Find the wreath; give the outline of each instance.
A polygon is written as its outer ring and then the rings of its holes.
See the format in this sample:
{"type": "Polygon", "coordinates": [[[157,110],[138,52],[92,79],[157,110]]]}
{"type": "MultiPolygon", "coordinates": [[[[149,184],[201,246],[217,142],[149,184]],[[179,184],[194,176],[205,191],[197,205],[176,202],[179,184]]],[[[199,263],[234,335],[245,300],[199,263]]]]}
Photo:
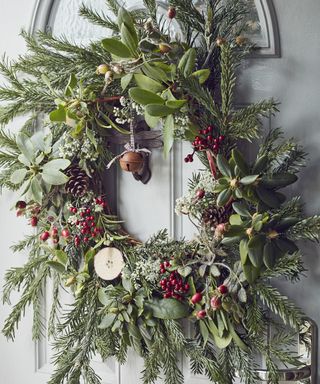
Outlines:
{"type": "Polygon", "coordinates": [[[202,7],[196,7],[191,0],[172,0],[166,16],[158,17],[156,0],[144,0],[145,9],[129,12],[113,0],[107,0],[107,7],[116,14],[116,20],[83,5],[80,13],[92,22],[112,30],[113,36],[83,47],[40,31],[34,36],[23,32],[29,52],[15,61],[2,60],[0,68],[8,83],[0,87],[0,99],[7,102],[0,111],[0,122],[3,127],[18,115],[28,116],[27,121],[16,134],[2,127],[0,133],[1,186],[21,194],[16,206],[17,216],[26,218],[35,231],[13,246],[15,253],[28,248],[29,255],[24,266],[11,269],[6,273],[3,298],[9,304],[12,291],[21,291],[21,296],[4,324],[3,334],[12,340],[27,306],[33,306],[33,338],[40,339],[44,328],[56,351],[53,361],[55,369],[49,384],[79,383],[82,376],[85,383],[97,384],[101,381],[89,363],[97,352],[104,359],[114,356],[121,363],[125,362],[129,347],[144,358],[143,384],[154,383],[160,375],[166,384],[184,383],[176,354],[182,354],[189,359],[192,373],[206,375],[210,381],[221,384],[234,382],[237,375],[247,384],[258,381],[254,356],[261,354],[265,357],[270,382],[278,383],[277,361],[300,367],[301,361],[288,348],[304,323],[304,315],[298,307],[271,285],[270,280],[281,276],[294,283],[305,270],[297,241],[303,239],[314,241],[319,238],[320,216],[305,217],[300,197],[287,198],[282,189],[298,181],[297,174],[305,163],[306,153],[294,140],[285,138],[279,128],[263,131],[262,118],[278,111],[274,100],[262,101],[237,110],[233,104],[238,66],[254,47],[246,37],[248,7],[241,0],[205,1],[202,7]],[[164,156],[168,155],[175,140],[190,141],[191,151],[185,158],[186,167],[197,155],[204,166],[190,178],[188,193],[176,202],[176,213],[188,216],[198,229],[198,236],[191,241],[170,239],[165,231],[161,231],[143,244],[131,236],[110,209],[111,201],[104,191],[105,172],[119,160],[121,168],[146,184],[150,176],[147,163],[153,148],[163,144],[164,156]],[[49,278],[53,283],[51,311],[44,325],[41,312],[41,303],[45,286],[49,278]],[[67,287],[73,292],[74,301],[70,308],[62,305],[61,291],[67,287]],[[265,340],[271,322],[277,331],[267,344],[265,340]],[[181,325],[181,320],[186,320],[191,330],[189,335],[181,325]],[[248,161],[246,154],[248,144],[255,158],[248,161]],[[126,143],[123,151],[116,149],[119,143],[126,143]]]}

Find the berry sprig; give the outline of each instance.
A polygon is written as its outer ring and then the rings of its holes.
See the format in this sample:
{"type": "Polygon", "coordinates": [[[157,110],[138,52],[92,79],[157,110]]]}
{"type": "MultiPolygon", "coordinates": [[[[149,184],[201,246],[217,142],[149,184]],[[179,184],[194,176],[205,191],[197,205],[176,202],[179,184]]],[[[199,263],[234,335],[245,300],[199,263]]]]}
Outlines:
{"type": "Polygon", "coordinates": [[[160,286],[163,292],[163,298],[167,299],[172,298],[179,300],[184,300],[184,295],[189,292],[190,287],[188,283],[184,281],[183,277],[176,271],[169,271],[166,269],[171,267],[171,264],[168,260],[160,264],[160,274],[166,274],[166,276],[162,278],[160,282],[160,286]]]}
{"type": "Polygon", "coordinates": [[[193,148],[193,152],[185,157],[184,161],[187,163],[193,161],[193,157],[196,152],[201,151],[212,150],[214,154],[218,153],[224,140],[226,136],[220,135],[213,136],[214,127],[210,125],[205,129],[199,129],[199,135],[195,137],[195,139],[192,143],[193,148]]]}

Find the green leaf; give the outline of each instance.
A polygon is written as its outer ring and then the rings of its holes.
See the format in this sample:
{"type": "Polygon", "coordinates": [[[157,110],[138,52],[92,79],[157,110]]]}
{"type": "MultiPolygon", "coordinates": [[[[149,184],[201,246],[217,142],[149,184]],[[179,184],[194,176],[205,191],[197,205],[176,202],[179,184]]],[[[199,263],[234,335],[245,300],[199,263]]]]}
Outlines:
{"type": "Polygon", "coordinates": [[[218,267],[214,264],[213,263],[210,267],[210,274],[215,277],[219,277],[221,274],[221,273],[218,267]]]}
{"type": "Polygon", "coordinates": [[[146,302],[145,305],[146,308],[152,311],[154,317],[162,319],[178,319],[187,317],[189,313],[189,308],[187,304],[181,302],[174,299],[154,299],[146,302]]]}
{"type": "Polygon", "coordinates": [[[244,239],[240,241],[239,247],[240,257],[242,265],[245,265],[247,263],[248,259],[248,240],[246,239],[244,239]]]}
{"type": "Polygon", "coordinates": [[[178,272],[181,276],[186,277],[191,274],[192,270],[193,269],[189,266],[182,266],[184,267],[179,267],[177,271],[178,271],[178,272]]]}
{"type": "Polygon", "coordinates": [[[244,227],[241,225],[232,225],[228,230],[225,235],[227,237],[243,236],[245,232],[244,227]]]}
{"type": "Polygon", "coordinates": [[[232,191],[229,189],[227,189],[223,191],[218,195],[217,201],[217,205],[221,207],[226,205],[228,202],[232,195],[232,191]]]}
{"type": "Polygon", "coordinates": [[[190,48],[190,49],[186,51],[180,60],[178,66],[178,68],[182,74],[186,77],[190,76],[195,66],[196,58],[196,52],[195,48],[190,48]]]}
{"type": "Polygon", "coordinates": [[[120,29],[121,33],[121,41],[122,41],[124,45],[128,47],[133,56],[135,56],[137,55],[138,41],[135,33],[135,36],[133,36],[131,32],[126,25],[127,24],[122,24],[120,29]]]}
{"type": "Polygon", "coordinates": [[[55,159],[50,161],[43,165],[43,171],[47,172],[59,170],[64,170],[71,164],[70,160],[60,158],[62,159],[55,159]]]}
{"type": "Polygon", "coordinates": [[[148,104],[145,109],[147,113],[151,116],[158,117],[162,117],[170,115],[174,113],[175,111],[175,109],[170,108],[164,105],[156,104],[148,104]]]}
{"type": "Polygon", "coordinates": [[[206,83],[204,82],[209,78],[210,74],[211,73],[209,69],[202,69],[197,71],[196,71],[192,73],[192,76],[197,78],[200,84],[206,83]]]}
{"type": "Polygon", "coordinates": [[[204,344],[205,346],[207,342],[209,337],[209,332],[207,327],[205,323],[205,322],[200,320],[199,325],[201,335],[203,339],[204,344]]]}
{"type": "Polygon", "coordinates": [[[236,149],[233,149],[231,153],[232,157],[235,163],[243,174],[246,175],[249,173],[249,168],[241,152],[236,149]]]}
{"type": "Polygon", "coordinates": [[[161,68],[156,68],[153,66],[147,63],[144,63],[143,67],[142,65],[142,70],[145,75],[152,78],[152,79],[157,80],[161,82],[165,82],[168,80],[167,75],[161,68]]]}
{"type": "Polygon", "coordinates": [[[94,257],[96,253],[96,249],[92,248],[90,248],[85,254],[85,262],[88,266],[89,263],[94,257]]]}
{"type": "Polygon", "coordinates": [[[161,97],[154,93],[138,87],[134,87],[129,90],[129,94],[132,99],[136,102],[142,105],[154,104],[158,104],[160,105],[165,103],[165,100],[161,98],[161,97]]]}
{"type": "Polygon", "coordinates": [[[130,31],[131,37],[135,42],[135,45],[139,44],[138,43],[138,37],[135,29],[134,22],[134,21],[131,15],[124,7],[120,7],[118,11],[117,20],[118,25],[120,30],[121,30],[122,25],[125,24],[129,31],[130,31]]]}
{"type": "Polygon", "coordinates": [[[128,47],[118,40],[113,38],[107,38],[102,40],[102,44],[103,48],[112,54],[118,57],[124,58],[128,58],[133,57],[128,47]]]}
{"type": "Polygon", "coordinates": [[[240,216],[247,217],[251,217],[251,214],[250,214],[248,205],[244,202],[235,202],[232,204],[234,211],[240,215],[240,216]]]}
{"type": "Polygon", "coordinates": [[[282,188],[287,186],[296,182],[298,178],[296,175],[289,173],[283,172],[285,173],[278,173],[268,177],[263,177],[261,181],[262,185],[268,188],[282,188]]]}
{"type": "Polygon", "coordinates": [[[252,184],[258,179],[259,175],[248,175],[250,176],[246,176],[240,179],[240,183],[244,185],[248,185],[252,184]]]}
{"type": "Polygon", "coordinates": [[[263,251],[263,259],[264,263],[267,268],[272,269],[274,266],[276,262],[276,256],[275,252],[274,247],[271,241],[268,241],[265,245],[263,251]]]}
{"type": "Polygon", "coordinates": [[[24,180],[27,174],[27,169],[23,168],[15,170],[11,175],[10,178],[11,183],[16,184],[16,185],[21,184],[24,180]]]}
{"type": "Polygon", "coordinates": [[[66,265],[68,261],[68,257],[67,253],[62,250],[59,249],[58,251],[58,249],[54,251],[54,254],[57,259],[58,259],[59,263],[60,263],[65,266],[66,265]]]}
{"type": "Polygon", "coordinates": [[[299,249],[296,244],[292,241],[284,237],[281,237],[276,239],[276,244],[279,248],[279,249],[285,253],[287,253],[291,254],[298,251],[299,249]]]}
{"type": "Polygon", "coordinates": [[[111,313],[107,313],[102,319],[101,322],[98,326],[99,329],[105,329],[111,327],[116,317],[116,314],[111,313]]]}
{"type": "Polygon", "coordinates": [[[60,273],[64,273],[65,272],[65,268],[64,265],[59,262],[50,260],[51,261],[47,261],[46,264],[50,266],[53,269],[60,273]]]}
{"type": "Polygon", "coordinates": [[[266,155],[263,156],[257,159],[252,170],[252,173],[255,174],[261,174],[266,168],[268,164],[269,160],[268,156],[266,155]]]}
{"type": "Polygon", "coordinates": [[[142,74],[134,74],[134,78],[136,83],[140,88],[145,89],[151,92],[156,93],[161,92],[164,88],[164,87],[161,83],[146,76],[142,74]]]}
{"type": "Polygon", "coordinates": [[[58,170],[52,171],[54,170],[48,169],[47,170],[43,170],[42,175],[43,180],[48,184],[51,185],[61,185],[65,184],[68,180],[68,178],[65,174],[58,170]]]}
{"type": "Polygon", "coordinates": [[[228,321],[229,329],[231,335],[233,340],[238,347],[243,350],[247,352],[249,352],[249,348],[248,347],[243,341],[237,333],[234,328],[230,321],[228,321]]]}
{"type": "Polygon", "coordinates": [[[256,192],[260,200],[267,205],[272,208],[278,208],[280,205],[281,204],[278,199],[276,195],[273,191],[267,189],[259,185],[256,189],[256,192]]]}
{"type": "Polygon", "coordinates": [[[73,92],[73,90],[77,85],[77,79],[75,75],[76,74],[71,74],[69,78],[69,80],[65,90],[65,94],[67,97],[72,96],[73,92]]]}
{"type": "Polygon", "coordinates": [[[232,226],[237,225],[242,225],[243,223],[240,215],[238,214],[234,214],[230,216],[229,221],[229,222],[232,226]]]}
{"type": "Polygon", "coordinates": [[[246,278],[249,284],[253,284],[260,274],[260,269],[253,266],[254,265],[249,264],[245,264],[244,266],[243,264],[243,270],[246,278]]]}
{"type": "Polygon", "coordinates": [[[30,184],[30,190],[33,198],[36,203],[37,201],[40,205],[42,202],[42,200],[43,194],[41,186],[37,178],[35,177],[33,177],[30,184]]]}
{"type": "Polygon", "coordinates": [[[179,109],[184,106],[187,102],[187,100],[168,100],[166,103],[167,106],[171,108],[178,109],[179,109]]]}
{"type": "Polygon", "coordinates": [[[17,134],[16,139],[16,143],[19,149],[26,159],[28,160],[29,164],[33,162],[35,154],[35,150],[32,142],[29,137],[25,134],[21,132],[17,134]]]}
{"type": "Polygon", "coordinates": [[[281,232],[285,231],[296,224],[301,220],[295,217],[287,217],[283,219],[277,224],[276,223],[275,229],[279,232],[281,232]]]}
{"type": "Polygon", "coordinates": [[[250,260],[254,267],[259,268],[262,266],[263,262],[263,251],[265,243],[266,240],[264,235],[257,234],[250,239],[248,243],[248,252],[250,260]]]}
{"type": "Polygon", "coordinates": [[[159,126],[160,117],[156,116],[150,116],[145,110],[144,117],[147,124],[150,128],[157,128],[158,124],[159,126]]]}
{"type": "Polygon", "coordinates": [[[66,120],[66,112],[65,108],[61,105],[59,105],[58,108],[50,113],[49,116],[50,121],[55,122],[65,122],[66,120]]]}
{"type": "Polygon", "coordinates": [[[121,86],[123,91],[125,91],[128,86],[133,78],[133,74],[131,73],[129,73],[127,74],[122,77],[121,78],[121,86]]]}
{"type": "Polygon", "coordinates": [[[104,306],[110,305],[111,301],[104,288],[100,288],[98,291],[98,299],[100,303],[104,306]]]}
{"type": "Polygon", "coordinates": [[[232,173],[228,163],[222,154],[218,154],[216,159],[217,163],[217,165],[219,169],[222,174],[223,175],[230,178],[232,177],[232,173]]]}
{"type": "Polygon", "coordinates": [[[163,137],[164,149],[163,149],[165,158],[169,153],[173,145],[174,139],[174,119],[172,115],[170,115],[166,117],[165,123],[163,129],[163,137]]]}

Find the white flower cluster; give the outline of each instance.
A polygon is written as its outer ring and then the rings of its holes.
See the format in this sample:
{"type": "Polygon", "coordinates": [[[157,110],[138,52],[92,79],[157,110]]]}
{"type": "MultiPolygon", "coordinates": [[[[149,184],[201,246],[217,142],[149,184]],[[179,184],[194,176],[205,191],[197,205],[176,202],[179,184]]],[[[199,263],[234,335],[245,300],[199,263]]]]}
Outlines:
{"type": "MultiPolygon", "coordinates": [[[[76,139],[72,137],[66,131],[62,136],[61,140],[61,144],[59,148],[59,153],[60,157],[68,159],[72,159],[77,158],[85,160],[95,161],[99,158],[99,154],[96,149],[91,140],[87,137],[83,137],[76,139]]],[[[93,137],[97,142],[102,141],[92,132],[93,137]]]]}
{"type": "Polygon", "coordinates": [[[122,107],[122,108],[118,107],[114,107],[113,109],[113,113],[116,118],[115,121],[119,124],[123,124],[132,122],[133,118],[133,115],[143,115],[144,111],[142,107],[138,104],[124,97],[120,97],[120,103],[122,107]]]}
{"type": "MultiPolygon", "coordinates": [[[[130,274],[124,277],[130,278],[133,283],[135,288],[138,289],[141,287],[141,280],[144,280],[152,284],[156,284],[160,279],[159,260],[155,260],[151,258],[147,259],[142,259],[136,262],[134,271],[130,274]]],[[[123,275],[127,273],[124,270],[123,275]]]]}
{"type": "Polygon", "coordinates": [[[186,214],[190,214],[196,217],[196,214],[199,210],[199,204],[205,204],[205,200],[200,200],[196,198],[196,194],[198,190],[203,190],[207,193],[213,193],[214,191],[215,181],[210,171],[205,171],[201,173],[199,182],[183,196],[176,200],[175,211],[177,215],[186,214]]]}
{"type": "Polygon", "coordinates": [[[183,138],[185,134],[185,131],[188,129],[189,125],[189,119],[187,115],[183,113],[175,113],[174,115],[175,133],[175,137],[178,138],[183,138]]]}

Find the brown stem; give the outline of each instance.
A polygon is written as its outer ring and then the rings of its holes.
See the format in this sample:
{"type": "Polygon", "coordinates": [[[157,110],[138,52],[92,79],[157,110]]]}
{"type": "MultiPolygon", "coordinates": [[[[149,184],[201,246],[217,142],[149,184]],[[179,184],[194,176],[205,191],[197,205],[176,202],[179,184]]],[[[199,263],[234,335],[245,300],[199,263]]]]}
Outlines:
{"type": "Polygon", "coordinates": [[[122,96],[111,96],[109,97],[99,98],[95,100],[95,102],[100,103],[106,103],[115,101],[119,101],[122,96]]]}

